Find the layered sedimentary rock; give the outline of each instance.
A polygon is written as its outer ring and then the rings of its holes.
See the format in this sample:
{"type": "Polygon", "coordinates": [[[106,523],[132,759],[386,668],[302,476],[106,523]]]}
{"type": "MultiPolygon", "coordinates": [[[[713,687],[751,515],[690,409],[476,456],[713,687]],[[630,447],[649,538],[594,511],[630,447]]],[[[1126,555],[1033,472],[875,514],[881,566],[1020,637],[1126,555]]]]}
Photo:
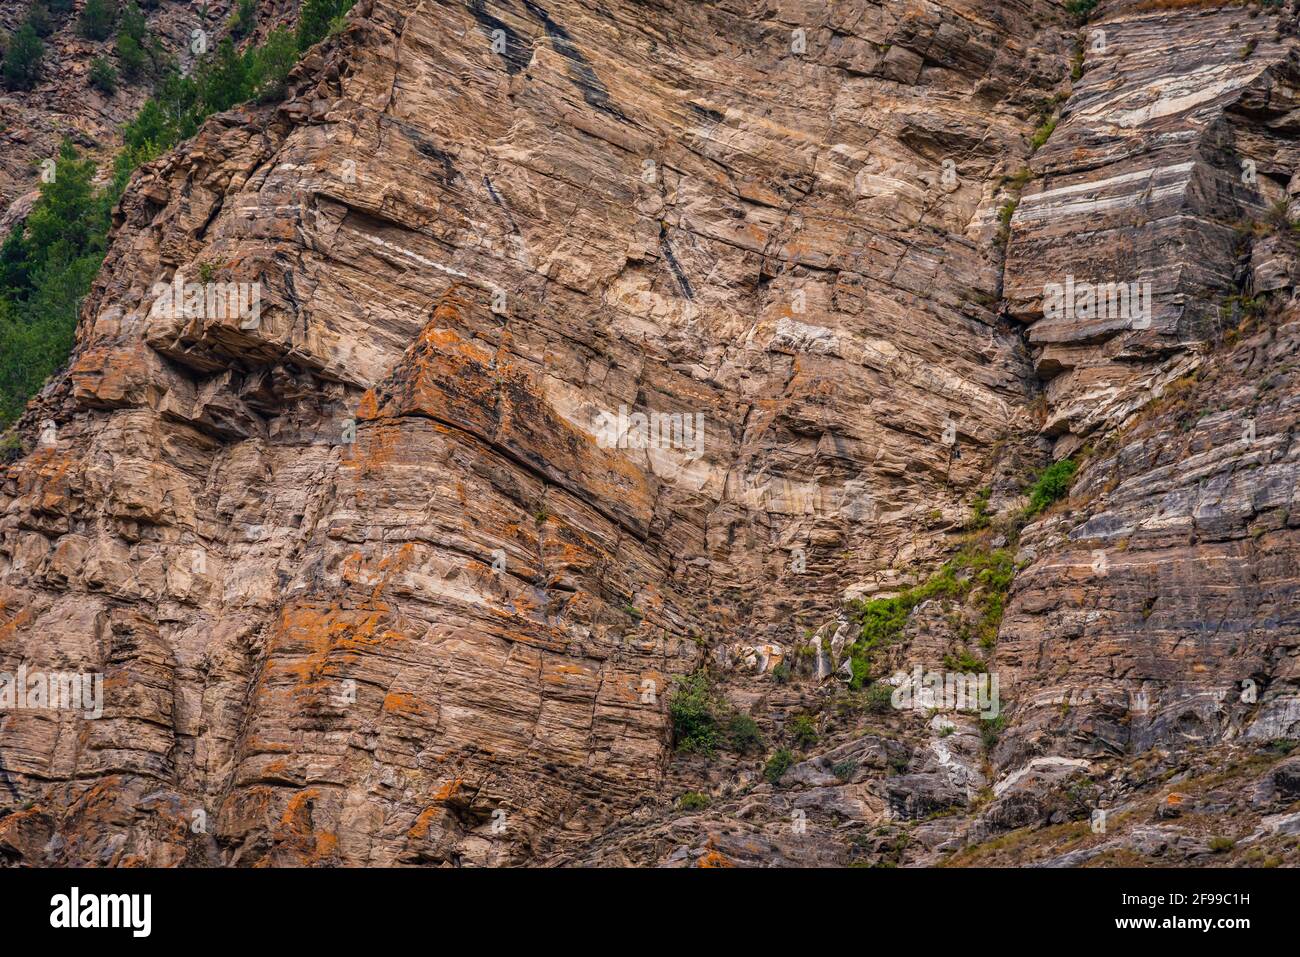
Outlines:
{"type": "MultiPolygon", "coordinates": [[[[22,426],[27,452],[0,485],[0,667],[104,673],[104,716],[15,710],[0,724],[0,854],[27,864],[930,863],[1013,827],[1063,824],[1137,798],[1147,779],[1076,799],[1079,781],[1145,752],[1176,776],[1200,770],[1187,746],[1282,739],[1294,733],[1294,484],[1289,377],[1263,398],[1249,391],[1287,365],[1293,328],[1270,317],[1237,346],[1221,344],[1206,303],[1266,288],[1288,296],[1291,252],[1282,239],[1233,230],[1289,185],[1290,18],[1229,11],[1103,11],[1104,49],[1051,1],[972,3],[416,3],[372,0],[298,66],[283,105],[222,115],[132,180],[68,370],[35,399],[22,426]],[[953,551],[977,499],[996,514],[1018,509],[1026,475],[1092,441],[1072,499],[1024,529],[1010,606],[987,664],[999,671],[1009,724],[994,743],[974,716],[857,708],[834,693],[852,628],[843,603],[920,581],[953,551]],[[762,781],[763,754],[676,758],[667,709],[675,679],[712,662],[725,697],[775,745],[805,716],[790,767],[762,781]],[[1082,281],[1152,280],[1149,328],[1043,317],[1043,287],[1070,271],[1082,281]],[[1225,408],[1183,431],[1162,392],[1196,367],[1225,408]],[[184,300],[186,283],[256,290],[242,316],[184,300]],[[1260,696],[1251,706],[1194,702],[1250,677],[1260,696]],[[709,810],[685,814],[671,802],[686,789],[710,794],[709,810]],[[1126,718],[1134,693],[1147,694],[1144,718],[1126,718]],[[1234,445],[1249,412],[1255,437],[1234,445]]],[[[914,609],[889,664],[938,666],[957,646],[961,612],[932,601],[914,609]]],[[[1269,763],[1251,825],[1286,836],[1291,779],[1269,763]]],[[[1132,847],[1183,846],[1168,823],[1132,847]]]]}
{"type": "Polygon", "coordinates": [[[1057,454],[1069,454],[1095,429],[1115,426],[1194,363],[1188,353],[1236,318],[1225,303],[1242,285],[1240,223],[1287,201],[1289,182],[1296,169],[1295,122],[1296,89],[1294,23],[1290,18],[1253,15],[1237,6],[1186,4],[1175,15],[1157,3],[1121,5],[1080,30],[1079,77],[1059,113],[1058,122],[1028,168],[1033,174],[1013,214],[1004,289],[1008,313],[1027,323],[1037,374],[1045,381],[1050,413],[1043,432],[1057,439],[1057,454]],[[1044,311],[1044,287],[1067,284],[1103,286],[1091,304],[1080,296],[1044,311]]]}

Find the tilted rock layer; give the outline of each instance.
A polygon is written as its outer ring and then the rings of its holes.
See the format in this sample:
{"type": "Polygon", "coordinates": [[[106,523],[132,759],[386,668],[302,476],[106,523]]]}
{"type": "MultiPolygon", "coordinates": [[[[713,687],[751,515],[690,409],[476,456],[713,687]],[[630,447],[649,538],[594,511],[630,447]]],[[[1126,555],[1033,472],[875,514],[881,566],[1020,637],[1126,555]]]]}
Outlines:
{"type": "MultiPolygon", "coordinates": [[[[28,450],[0,485],[0,670],[102,672],[104,715],[26,709],[0,715],[0,855],[24,864],[925,863],[968,855],[1008,828],[1070,825],[1098,803],[1136,818],[1145,790],[1244,746],[1297,736],[1294,321],[1283,308],[1295,259],[1287,237],[1233,229],[1291,196],[1294,12],[1115,5],[1082,29],[1051,0],[1019,2],[406,2],[362,0],[343,31],[307,54],[279,107],[224,114],[132,181],[68,369],[35,400],[23,424],[28,450]],[[1004,514],[1019,507],[1024,476],[1091,442],[1071,500],[1023,530],[1019,571],[989,666],[1000,673],[1008,727],[983,742],[976,719],[838,709],[821,657],[845,600],[887,594],[935,569],[954,549],[977,497],[1004,514]],[[758,757],[676,757],[667,707],[675,678],[722,661],[721,693],[775,743],[801,711],[817,728],[784,777],[761,783],[758,757]],[[1075,279],[1153,283],[1149,325],[1044,317],[1042,286],[1075,279]],[[258,307],[246,316],[166,306],[169,283],[256,283],[258,307]],[[1270,291],[1277,306],[1236,342],[1220,342],[1225,300],[1270,291]],[[783,684],[771,669],[812,635],[817,667],[783,684]],[[617,424],[668,415],[662,442],[619,441],[617,424]],[[682,790],[708,791],[711,808],[685,816],[670,805],[682,790]],[[1134,779],[1130,761],[1155,756],[1161,772],[1134,779]],[[1235,705],[1244,678],[1260,693],[1235,705]]],[[[1201,836],[1162,823],[1062,848],[1080,835],[1045,833],[1035,846],[1067,863],[1106,862],[1106,853],[1209,855],[1201,836]]],[[[1257,843],[1289,839],[1295,777],[1250,754],[1257,843]]],[[[893,663],[937,667],[954,645],[950,613],[920,605],[893,663]]]]}

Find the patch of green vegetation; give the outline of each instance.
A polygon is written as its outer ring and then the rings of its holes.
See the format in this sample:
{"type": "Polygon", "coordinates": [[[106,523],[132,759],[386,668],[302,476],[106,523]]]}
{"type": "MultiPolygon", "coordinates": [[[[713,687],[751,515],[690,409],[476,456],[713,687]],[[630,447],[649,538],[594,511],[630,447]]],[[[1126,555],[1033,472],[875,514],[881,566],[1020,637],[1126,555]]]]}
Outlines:
{"type": "Polygon", "coordinates": [[[338,31],[341,27],[346,14],[353,4],[354,0],[307,0],[302,5],[297,28],[297,46],[299,51],[304,51],[327,36],[338,31]]]}
{"type": "Polygon", "coordinates": [[[238,0],[237,7],[228,24],[228,31],[231,36],[237,39],[241,39],[251,31],[256,23],[257,15],[256,0],[238,0]]]}
{"type": "Polygon", "coordinates": [[[1007,723],[1005,709],[994,718],[982,720],[979,723],[982,744],[986,752],[991,751],[996,745],[999,738],[1007,723]]]}
{"type": "Polygon", "coordinates": [[[945,669],[956,672],[967,673],[980,673],[986,670],[985,662],[977,657],[967,649],[963,647],[959,651],[946,653],[942,659],[945,669]]]}
{"type": "Polygon", "coordinates": [[[161,48],[155,48],[154,63],[150,63],[151,57],[146,52],[147,30],[145,17],[135,2],[129,2],[123,11],[118,27],[116,42],[116,49],[118,64],[122,77],[129,82],[134,82],[142,78],[148,72],[150,65],[157,65],[156,60],[161,58],[161,48]]]}
{"type": "Polygon", "coordinates": [[[1011,231],[1011,221],[1018,206],[1018,198],[1012,198],[999,207],[998,214],[999,229],[997,235],[999,244],[1004,246],[1009,242],[1011,231]]]}
{"type": "Polygon", "coordinates": [[[1045,120],[1035,131],[1031,139],[1031,151],[1036,151],[1044,145],[1060,121],[1058,116],[1053,115],[1045,120]]]}
{"type": "Polygon", "coordinates": [[[104,57],[100,56],[92,59],[88,76],[88,81],[91,86],[107,96],[111,96],[115,92],[117,84],[117,72],[110,62],[104,57]]]}
{"type": "Polygon", "coordinates": [[[935,575],[923,584],[906,590],[893,597],[852,603],[847,611],[860,628],[859,637],[849,649],[853,672],[850,687],[857,690],[871,675],[871,657],[874,652],[901,639],[909,615],[922,602],[935,598],[976,602],[978,616],[973,637],[987,648],[994,641],[1004,611],[1006,597],[1016,570],[1013,554],[1006,548],[986,550],[973,543],[946,562],[935,575]]]}
{"type": "Polygon", "coordinates": [[[793,754],[787,749],[782,748],[775,752],[768,760],[763,771],[764,778],[771,784],[776,785],[787,770],[794,764],[793,754]]]}
{"type": "Polygon", "coordinates": [[[13,228],[0,250],[0,428],[8,425],[21,413],[26,401],[65,360],[71,350],[79,306],[103,258],[112,196],[93,187],[94,163],[79,159],[70,142],[63,142],[50,181],[41,183],[39,196],[26,220],[13,228]]]}
{"type": "Polygon", "coordinates": [[[893,687],[882,682],[875,682],[866,691],[866,707],[869,712],[879,714],[889,712],[892,706],[893,687]]]}
{"type": "Polygon", "coordinates": [[[759,752],[763,749],[765,743],[757,722],[749,715],[736,712],[731,715],[726,726],[726,737],[730,750],[742,755],[759,752]]]}
{"type": "Polygon", "coordinates": [[[31,90],[41,78],[44,53],[44,46],[33,24],[29,19],[13,35],[4,53],[3,65],[0,69],[0,76],[9,90],[31,90]]]}
{"type": "Polygon", "coordinates": [[[835,763],[832,767],[832,773],[836,778],[842,782],[847,782],[853,775],[857,768],[857,762],[850,760],[835,763]]]}
{"type": "Polygon", "coordinates": [[[718,704],[711,681],[705,672],[700,671],[677,679],[675,688],[669,702],[669,711],[675,747],[678,752],[712,755],[716,750],[720,736],[718,714],[718,704]]]}
{"type": "Polygon", "coordinates": [[[992,492],[991,486],[984,486],[977,490],[975,497],[972,503],[972,515],[966,528],[971,531],[976,531],[989,527],[992,517],[988,510],[992,492]]]}
{"type": "Polygon", "coordinates": [[[1225,313],[1235,327],[1258,319],[1267,311],[1268,301],[1262,297],[1252,297],[1241,295],[1233,295],[1224,298],[1220,311],[1221,315],[1225,313]]]}
{"type": "Polygon", "coordinates": [[[15,431],[0,437],[0,464],[8,464],[20,458],[22,453],[22,447],[20,438],[15,431]]]}
{"type": "Polygon", "coordinates": [[[816,743],[819,737],[814,720],[810,715],[804,714],[795,716],[791,721],[788,729],[793,742],[799,747],[803,749],[809,748],[816,743]]]}
{"type": "Polygon", "coordinates": [[[1254,224],[1254,231],[1270,235],[1300,229],[1300,223],[1290,217],[1290,201],[1284,198],[1273,202],[1263,217],[1254,224]]]}
{"type": "Polygon", "coordinates": [[[1236,843],[1235,839],[1228,837],[1220,836],[1212,838],[1209,842],[1209,849],[1214,853],[1225,853],[1232,850],[1236,843]]]}
{"type": "Polygon", "coordinates": [[[691,791],[683,793],[678,799],[677,802],[679,808],[686,811],[701,810],[706,808],[710,805],[710,800],[709,796],[701,792],[691,791]]]}
{"type": "Polygon", "coordinates": [[[720,747],[741,755],[761,752],[766,744],[757,723],[752,716],[736,711],[716,693],[713,678],[704,669],[676,680],[669,702],[669,710],[675,749],[680,752],[712,756],[720,747]]]}
{"type": "Polygon", "coordinates": [[[1004,247],[1008,244],[1011,234],[1011,221],[1018,206],[1020,192],[1032,177],[1032,172],[1028,167],[1024,167],[1012,176],[1003,178],[999,185],[1003,187],[1013,195],[998,208],[998,219],[999,227],[996,238],[998,244],[1004,247]]]}
{"type": "Polygon", "coordinates": [[[99,41],[107,39],[111,34],[118,15],[116,0],[87,0],[82,8],[77,25],[77,31],[80,36],[88,40],[99,41]]]}
{"type": "Polygon", "coordinates": [[[1026,517],[1033,517],[1067,494],[1079,464],[1070,457],[1052,464],[1042,473],[1029,490],[1030,501],[1026,509],[1026,517]]]}
{"type": "Polygon", "coordinates": [[[1032,170],[1028,167],[1023,167],[1013,175],[1001,177],[998,183],[998,187],[1003,187],[1012,192],[1020,192],[1032,177],[1032,170]]]}
{"type": "MultiPolygon", "coordinates": [[[[35,0],[29,8],[25,22],[29,23],[39,37],[44,38],[54,33],[55,23],[48,9],[39,0],[35,0]]],[[[0,43],[5,38],[0,36],[0,43]]]]}
{"type": "Polygon", "coordinates": [[[1068,0],[1065,6],[1068,13],[1075,17],[1080,22],[1085,22],[1091,14],[1098,4],[1099,0],[1068,0]]]}

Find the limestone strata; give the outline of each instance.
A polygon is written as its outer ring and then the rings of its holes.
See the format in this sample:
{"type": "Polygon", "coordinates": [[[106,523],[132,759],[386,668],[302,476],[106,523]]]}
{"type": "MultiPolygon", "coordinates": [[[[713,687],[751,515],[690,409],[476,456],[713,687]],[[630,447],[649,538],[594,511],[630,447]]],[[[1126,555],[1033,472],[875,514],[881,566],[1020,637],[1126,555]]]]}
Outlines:
{"type": "Polygon", "coordinates": [[[1008,312],[1026,324],[1037,373],[1045,381],[1050,413],[1043,432],[1057,438],[1057,454],[1069,454],[1095,429],[1117,425],[1192,364],[1198,345],[1237,320],[1227,302],[1241,284],[1239,223],[1260,217],[1276,203],[1287,204],[1295,162],[1294,108],[1297,95],[1293,25],[1287,17],[1247,16],[1239,7],[1204,5],[1172,14],[1160,4],[1117,5],[1079,31],[1081,77],[1059,110],[1058,123],[1027,169],[1032,173],[1012,216],[1004,289],[1008,312]],[[1115,297],[1059,315],[1045,315],[1045,286],[1078,283],[1135,285],[1150,292],[1141,315],[1115,297]]]}

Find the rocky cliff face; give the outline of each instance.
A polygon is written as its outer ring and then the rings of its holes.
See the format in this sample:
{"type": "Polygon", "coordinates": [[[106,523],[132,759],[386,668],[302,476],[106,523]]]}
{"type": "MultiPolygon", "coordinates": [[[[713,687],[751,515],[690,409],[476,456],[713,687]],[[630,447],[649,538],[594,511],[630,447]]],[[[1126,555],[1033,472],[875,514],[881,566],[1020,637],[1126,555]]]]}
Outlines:
{"type": "Polygon", "coordinates": [[[13,709],[0,723],[0,854],[26,864],[772,864],[1205,861],[1296,862],[1297,807],[1297,590],[1295,246],[1287,212],[1296,170],[1294,10],[1204,4],[1108,3],[1084,26],[1053,1],[837,2],[364,2],[298,66],[285,104],[224,114],[132,181],[69,368],[34,401],[22,425],[27,451],[0,484],[0,670],[102,672],[104,715],[13,709]],[[892,671],[976,669],[1000,679],[1001,716],[879,706],[892,671]],[[702,670],[713,676],[714,710],[752,716],[757,739],[709,756],[673,750],[674,679],[702,670]],[[242,316],[166,302],[185,283],[255,283],[258,307],[242,316]],[[1025,515],[1027,480],[1064,455],[1082,463],[1066,503],[1025,515]],[[863,655],[864,600],[914,594],[891,640],[863,655]],[[1124,284],[1124,312],[1073,296],[1081,284],[1124,284]],[[641,443],[638,414],[664,433],[641,443]]]}

